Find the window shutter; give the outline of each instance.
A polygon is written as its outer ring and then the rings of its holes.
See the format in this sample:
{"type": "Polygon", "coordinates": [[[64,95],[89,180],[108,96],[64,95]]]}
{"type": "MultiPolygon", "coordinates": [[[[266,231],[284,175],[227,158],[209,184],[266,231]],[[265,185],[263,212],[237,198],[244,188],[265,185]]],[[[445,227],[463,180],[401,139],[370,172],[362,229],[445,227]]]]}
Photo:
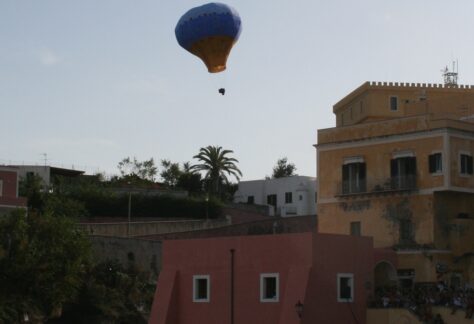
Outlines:
{"type": "Polygon", "coordinates": [[[359,163],[359,180],[365,180],[366,176],[366,164],[364,163],[359,163]]]}
{"type": "Polygon", "coordinates": [[[432,173],[436,172],[436,155],[429,155],[429,172],[432,173]]]}
{"type": "Polygon", "coordinates": [[[349,180],[349,165],[347,164],[348,165],[343,165],[342,168],[342,179],[344,182],[349,180]]]}
{"type": "Polygon", "coordinates": [[[407,175],[416,175],[416,157],[409,157],[407,160],[407,175]]]}
{"type": "Polygon", "coordinates": [[[398,163],[397,159],[392,159],[391,162],[391,176],[393,177],[397,177],[399,175],[398,164],[398,163]]]}

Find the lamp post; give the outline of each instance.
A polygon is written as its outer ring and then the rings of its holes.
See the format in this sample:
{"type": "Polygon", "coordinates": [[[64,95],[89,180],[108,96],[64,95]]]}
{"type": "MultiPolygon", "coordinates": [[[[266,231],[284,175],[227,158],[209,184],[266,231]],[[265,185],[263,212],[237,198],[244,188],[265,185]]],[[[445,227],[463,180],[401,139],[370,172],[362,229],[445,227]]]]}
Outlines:
{"type": "Polygon", "coordinates": [[[126,183],[129,185],[129,189],[128,206],[128,220],[127,233],[127,237],[130,237],[130,233],[131,219],[131,193],[130,182],[126,183]]]}
{"type": "Polygon", "coordinates": [[[299,318],[301,319],[302,317],[303,310],[304,306],[299,299],[298,301],[295,305],[295,310],[299,318]]]}
{"type": "Polygon", "coordinates": [[[206,202],[206,221],[210,220],[209,219],[209,194],[206,194],[205,200],[206,202]]]}

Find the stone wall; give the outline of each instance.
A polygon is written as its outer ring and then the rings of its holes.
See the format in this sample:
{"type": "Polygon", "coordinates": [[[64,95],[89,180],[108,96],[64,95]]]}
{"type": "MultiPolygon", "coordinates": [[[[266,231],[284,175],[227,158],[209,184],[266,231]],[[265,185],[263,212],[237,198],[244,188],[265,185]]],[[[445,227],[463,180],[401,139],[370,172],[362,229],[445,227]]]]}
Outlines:
{"type": "Polygon", "coordinates": [[[156,240],[181,239],[202,238],[249,235],[254,235],[290,233],[300,233],[317,231],[317,223],[315,214],[310,216],[300,216],[288,218],[281,218],[273,217],[269,219],[243,223],[212,229],[197,231],[151,235],[140,237],[144,239],[156,240]]]}
{"type": "Polygon", "coordinates": [[[93,255],[96,262],[100,262],[110,259],[116,259],[125,267],[133,266],[139,271],[148,274],[151,281],[156,279],[162,267],[162,245],[160,241],[154,241],[131,238],[110,237],[100,236],[90,236],[89,238],[92,244],[93,255]]]}
{"type": "Polygon", "coordinates": [[[166,233],[181,232],[200,230],[225,226],[230,224],[230,220],[226,219],[198,220],[182,220],[160,221],[136,221],[129,223],[125,221],[119,222],[91,222],[87,223],[83,222],[77,225],[90,235],[121,237],[130,237],[150,235],[166,233]]]}

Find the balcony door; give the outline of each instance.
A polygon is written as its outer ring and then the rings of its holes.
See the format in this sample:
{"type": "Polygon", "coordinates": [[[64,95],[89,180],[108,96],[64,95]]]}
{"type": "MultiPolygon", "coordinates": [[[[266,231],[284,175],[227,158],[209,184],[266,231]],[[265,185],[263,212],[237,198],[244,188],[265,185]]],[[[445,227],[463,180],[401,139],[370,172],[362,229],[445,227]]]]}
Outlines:
{"type": "Polygon", "coordinates": [[[409,156],[411,157],[404,157],[396,158],[391,160],[391,181],[392,189],[408,189],[415,188],[416,184],[416,157],[409,156]]]}

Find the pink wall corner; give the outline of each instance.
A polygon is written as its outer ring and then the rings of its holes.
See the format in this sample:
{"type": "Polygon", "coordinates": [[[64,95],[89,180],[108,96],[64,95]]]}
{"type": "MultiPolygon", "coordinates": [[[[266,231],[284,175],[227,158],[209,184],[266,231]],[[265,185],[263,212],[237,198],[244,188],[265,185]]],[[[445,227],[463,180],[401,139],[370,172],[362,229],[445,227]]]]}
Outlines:
{"type": "Polygon", "coordinates": [[[282,306],[281,308],[279,324],[285,324],[300,323],[300,319],[296,311],[295,305],[299,302],[304,303],[304,299],[308,282],[308,279],[311,267],[291,267],[288,273],[286,284],[285,293],[282,297],[282,306]]]}
{"type": "Polygon", "coordinates": [[[371,238],[329,234],[316,234],[313,238],[313,266],[309,276],[308,285],[305,301],[302,324],[312,324],[315,319],[322,323],[353,323],[356,317],[358,323],[366,323],[366,308],[368,292],[366,284],[372,280],[373,258],[373,242],[371,238]],[[354,302],[338,302],[337,297],[337,273],[351,273],[354,277],[354,302]]]}
{"type": "Polygon", "coordinates": [[[160,273],[155,293],[150,316],[148,323],[151,324],[173,324],[177,323],[177,299],[178,273],[176,269],[163,269],[160,273]]]}

